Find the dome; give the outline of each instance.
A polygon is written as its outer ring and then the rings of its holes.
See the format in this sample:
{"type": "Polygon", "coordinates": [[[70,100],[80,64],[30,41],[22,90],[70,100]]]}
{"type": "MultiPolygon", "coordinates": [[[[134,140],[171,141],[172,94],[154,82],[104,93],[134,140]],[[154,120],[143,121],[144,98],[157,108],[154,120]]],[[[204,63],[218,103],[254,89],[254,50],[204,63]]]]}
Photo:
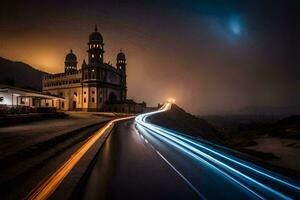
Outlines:
{"type": "Polygon", "coordinates": [[[125,55],[122,51],[121,49],[117,56],[117,60],[125,60],[125,58],[126,60],[125,55]]]}
{"type": "Polygon", "coordinates": [[[102,35],[98,32],[97,28],[97,24],[95,27],[95,31],[94,32],[90,34],[89,38],[89,42],[96,42],[103,43],[103,39],[102,35]]]}
{"type": "Polygon", "coordinates": [[[65,61],[72,62],[77,62],[77,58],[75,54],[73,52],[71,48],[70,53],[69,52],[66,56],[65,61]]]}

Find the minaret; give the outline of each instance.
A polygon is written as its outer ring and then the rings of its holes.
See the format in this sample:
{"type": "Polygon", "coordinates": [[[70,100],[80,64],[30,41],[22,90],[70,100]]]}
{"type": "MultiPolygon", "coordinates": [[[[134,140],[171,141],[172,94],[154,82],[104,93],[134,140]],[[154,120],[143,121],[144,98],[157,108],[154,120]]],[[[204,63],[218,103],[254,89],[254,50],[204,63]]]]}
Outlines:
{"type": "Polygon", "coordinates": [[[103,43],[103,39],[102,35],[98,32],[97,25],[95,25],[95,31],[92,33],[91,33],[89,37],[88,48],[87,53],[88,51],[88,59],[89,57],[88,64],[91,65],[96,66],[103,63],[104,47],[103,49],[104,44],[103,43]]]}
{"type": "Polygon", "coordinates": [[[126,72],[126,59],[125,55],[122,51],[121,49],[117,56],[117,57],[116,61],[117,59],[116,67],[117,65],[117,70],[119,70],[121,74],[122,91],[121,99],[124,101],[127,99],[127,89],[126,72]]]}
{"type": "Polygon", "coordinates": [[[65,73],[69,73],[77,70],[77,58],[75,54],[73,52],[71,48],[70,53],[67,54],[65,60],[65,73]]]}
{"type": "Polygon", "coordinates": [[[84,59],[82,64],[81,67],[83,69],[87,67],[87,65],[85,59],[84,59]]]}
{"type": "Polygon", "coordinates": [[[124,74],[126,74],[126,59],[125,55],[122,51],[121,49],[117,56],[117,60],[116,58],[117,62],[116,65],[118,70],[119,70],[124,74]]]}

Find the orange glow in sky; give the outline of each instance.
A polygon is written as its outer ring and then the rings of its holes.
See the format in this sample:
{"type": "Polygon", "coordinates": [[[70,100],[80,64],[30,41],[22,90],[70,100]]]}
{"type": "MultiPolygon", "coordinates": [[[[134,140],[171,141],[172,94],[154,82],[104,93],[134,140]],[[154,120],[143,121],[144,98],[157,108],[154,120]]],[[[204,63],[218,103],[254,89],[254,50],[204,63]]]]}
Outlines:
{"type": "Polygon", "coordinates": [[[122,49],[126,56],[127,62],[127,77],[128,97],[138,102],[146,101],[148,106],[154,106],[163,102],[170,97],[176,97],[176,103],[188,111],[197,114],[212,114],[238,110],[250,107],[289,107],[298,106],[300,101],[299,88],[299,59],[297,59],[298,45],[295,45],[299,38],[294,34],[298,25],[292,16],[297,16],[298,10],[288,3],[268,3],[264,6],[252,1],[240,3],[236,2],[234,6],[229,3],[214,4],[209,1],[178,1],[170,3],[166,1],[149,2],[137,1],[98,1],[86,2],[44,1],[40,3],[36,1],[19,1],[15,3],[11,1],[6,1],[0,6],[1,24],[0,39],[0,56],[15,61],[22,61],[38,69],[51,73],[62,73],[64,69],[64,61],[66,55],[72,48],[78,59],[78,69],[80,69],[83,59],[87,59],[87,45],[89,34],[93,32],[95,23],[104,40],[104,61],[115,65],[117,53],[122,49]],[[277,14],[284,4],[289,8],[280,15],[277,14]],[[270,4],[270,11],[266,18],[265,7],[270,4]],[[251,11],[257,5],[257,12],[251,11]]]}

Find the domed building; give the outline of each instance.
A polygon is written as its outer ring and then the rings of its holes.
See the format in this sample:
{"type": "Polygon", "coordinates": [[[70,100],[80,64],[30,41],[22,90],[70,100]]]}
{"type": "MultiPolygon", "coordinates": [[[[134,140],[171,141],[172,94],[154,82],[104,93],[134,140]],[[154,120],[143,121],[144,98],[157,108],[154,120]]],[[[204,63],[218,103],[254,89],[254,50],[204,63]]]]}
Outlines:
{"type": "Polygon", "coordinates": [[[71,48],[70,53],[67,54],[65,60],[65,73],[72,72],[72,71],[76,71],[77,69],[77,58],[75,54],[73,52],[71,48]]]}
{"type": "MultiPolygon", "coordinates": [[[[56,95],[64,99],[56,102],[51,102],[57,109],[62,110],[100,111],[107,111],[111,110],[111,105],[117,104],[121,105],[127,101],[126,61],[126,57],[121,49],[116,58],[116,66],[112,66],[110,63],[106,63],[104,59],[104,47],[103,38],[100,32],[99,33],[96,25],[94,31],[89,36],[87,55],[87,63],[84,59],[79,70],[77,66],[78,61],[76,55],[71,48],[70,52],[66,55],[65,60],[64,73],[48,75],[43,78],[43,92],[49,94],[56,95]]],[[[122,108],[125,113],[127,111],[122,108]]]]}

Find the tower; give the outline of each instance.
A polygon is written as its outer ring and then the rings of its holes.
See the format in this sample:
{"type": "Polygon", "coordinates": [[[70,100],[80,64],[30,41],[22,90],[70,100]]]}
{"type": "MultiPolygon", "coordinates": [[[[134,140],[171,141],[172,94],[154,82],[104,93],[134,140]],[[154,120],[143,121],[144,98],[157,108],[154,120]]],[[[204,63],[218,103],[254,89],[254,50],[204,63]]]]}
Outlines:
{"type": "Polygon", "coordinates": [[[88,65],[84,64],[82,68],[83,72],[82,74],[83,76],[83,82],[94,82],[100,79],[101,70],[101,66],[103,63],[104,48],[102,47],[104,46],[103,39],[102,35],[98,32],[97,25],[95,25],[95,30],[89,35],[88,50],[87,49],[88,55],[88,65]]]}
{"type": "Polygon", "coordinates": [[[122,93],[121,98],[124,102],[126,100],[127,96],[127,89],[126,72],[126,59],[125,55],[122,51],[121,49],[117,56],[117,57],[116,61],[117,59],[116,67],[117,65],[117,70],[119,70],[121,75],[121,81],[122,93]]]}
{"type": "Polygon", "coordinates": [[[103,56],[104,54],[104,50],[103,45],[104,47],[103,39],[102,35],[98,32],[97,25],[95,25],[95,30],[89,35],[88,48],[87,52],[88,54],[88,59],[86,64],[83,60],[82,69],[82,83],[83,89],[82,87],[83,97],[82,101],[83,103],[83,109],[90,111],[96,111],[100,110],[104,102],[104,96],[103,88],[101,82],[104,80],[105,74],[103,70],[104,62],[103,56]]]}
{"type": "Polygon", "coordinates": [[[91,33],[89,37],[88,48],[87,53],[88,51],[88,64],[91,65],[96,66],[103,63],[104,47],[103,49],[104,44],[103,43],[103,39],[102,35],[98,32],[97,25],[95,25],[95,31],[92,33],[91,33]]]}
{"type": "Polygon", "coordinates": [[[73,52],[71,48],[70,53],[67,54],[65,60],[65,73],[69,73],[77,70],[77,58],[75,54],[73,52]]]}

